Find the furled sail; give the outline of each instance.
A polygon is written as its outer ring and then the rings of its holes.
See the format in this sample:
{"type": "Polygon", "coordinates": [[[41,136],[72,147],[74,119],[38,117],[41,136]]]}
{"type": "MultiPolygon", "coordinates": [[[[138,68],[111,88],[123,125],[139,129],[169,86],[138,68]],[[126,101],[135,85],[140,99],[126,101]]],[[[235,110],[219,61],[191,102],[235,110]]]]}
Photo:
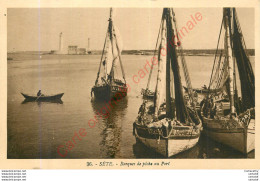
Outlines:
{"type": "MultiPolygon", "coordinates": [[[[168,60],[174,75],[174,88],[175,98],[176,112],[176,116],[178,120],[184,123],[187,123],[187,121],[191,121],[189,115],[185,102],[183,94],[183,87],[181,81],[180,70],[177,53],[176,48],[172,43],[168,42],[167,53],[167,60],[168,60]]],[[[174,39],[175,35],[174,29],[172,18],[173,20],[173,15],[171,10],[167,8],[168,9],[164,9],[164,13],[167,18],[166,17],[167,25],[167,40],[170,41],[170,40],[174,39]]],[[[170,103],[168,105],[172,106],[170,103]]],[[[171,115],[171,113],[168,114],[171,115]]]]}
{"type": "MultiPolygon", "coordinates": [[[[169,8],[164,8],[163,12],[162,23],[161,36],[161,40],[159,48],[159,52],[158,61],[159,59],[158,68],[157,81],[155,93],[155,117],[157,117],[160,106],[166,101],[166,117],[171,119],[175,117],[181,122],[184,123],[192,122],[187,105],[184,98],[182,82],[181,81],[180,70],[177,53],[175,45],[170,41],[174,39],[175,35],[174,31],[173,18],[173,11],[169,8]],[[175,97],[175,101],[173,101],[173,92],[175,97]]],[[[188,71],[186,66],[184,71],[188,71]]]]}
{"type": "Polygon", "coordinates": [[[166,71],[166,58],[165,54],[164,57],[161,52],[161,51],[166,50],[166,23],[165,19],[163,19],[162,26],[161,36],[161,40],[159,48],[158,58],[159,62],[158,63],[158,67],[157,82],[155,92],[155,117],[157,117],[160,106],[162,104],[165,102],[166,79],[165,75],[166,71]]]}
{"type": "Polygon", "coordinates": [[[102,64],[103,64],[104,68],[104,76],[106,80],[107,78],[107,77],[110,72],[112,67],[112,63],[113,59],[111,47],[111,42],[108,36],[107,37],[106,44],[106,48],[104,54],[105,52],[105,57],[102,64]]]}
{"type": "Polygon", "coordinates": [[[117,79],[121,79],[123,76],[123,78],[126,83],[125,78],[125,76],[122,63],[121,60],[121,54],[123,43],[122,44],[122,39],[118,30],[117,27],[114,26],[113,21],[113,10],[111,7],[110,11],[110,15],[108,27],[107,31],[103,50],[100,63],[96,81],[95,85],[96,84],[97,84],[99,80],[99,77],[100,71],[104,71],[103,73],[103,77],[100,78],[107,83],[116,78],[117,79]],[[117,65],[120,65],[121,71],[121,76],[120,78],[119,70],[119,66],[117,65]],[[102,70],[101,69],[101,66],[103,66],[102,70]]]}
{"type": "Polygon", "coordinates": [[[250,108],[255,107],[255,82],[254,73],[249,59],[245,51],[245,45],[242,32],[240,27],[235,8],[233,10],[233,25],[234,23],[233,32],[233,51],[235,58],[236,56],[236,61],[238,69],[241,84],[242,104],[242,110],[245,111],[245,110],[250,108]]]}
{"type": "MultiPolygon", "coordinates": [[[[246,111],[247,109],[255,107],[255,81],[253,69],[249,59],[246,53],[246,48],[241,29],[239,23],[235,8],[224,8],[224,14],[222,22],[220,31],[219,38],[220,39],[222,27],[224,26],[226,30],[225,32],[224,51],[224,60],[222,57],[222,50],[218,62],[215,61],[218,49],[218,45],[216,53],[209,87],[225,90],[228,94],[231,107],[231,111],[239,114],[246,111]],[[240,80],[241,94],[242,99],[243,100],[239,99],[237,85],[236,67],[237,67],[240,80]],[[236,108],[234,111],[234,107],[236,108]]],[[[219,46],[219,40],[218,43],[219,46]]]]}

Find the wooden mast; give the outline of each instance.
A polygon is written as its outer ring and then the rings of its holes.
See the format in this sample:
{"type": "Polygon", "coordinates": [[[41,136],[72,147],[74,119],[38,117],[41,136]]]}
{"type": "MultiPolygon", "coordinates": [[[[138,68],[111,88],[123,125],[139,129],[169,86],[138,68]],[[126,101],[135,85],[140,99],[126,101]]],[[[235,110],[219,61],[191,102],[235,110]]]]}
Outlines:
{"type": "MultiPolygon", "coordinates": [[[[113,10],[114,9],[110,8],[110,12],[109,25],[109,31],[108,29],[110,36],[111,46],[113,58],[112,67],[110,73],[111,80],[115,79],[114,78],[114,65],[115,59],[114,48],[113,43],[114,45],[113,38],[114,34],[113,29],[113,10]]],[[[110,82],[111,84],[111,81],[110,82]]]]}
{"type": "Polygon", "coordinates": [[[224,18],[225,34],[225,42],[226,56],[228,63],[228,73],[229,77],[230,95],[230,108],[231,116],[234,115],[235,111],[234,102],[234,77],[233,73],[234,71],[233,66],[234,66],[233,62],[232,51],[230,42],[230,25],[229,21],[231,16],[231,9],[229,8],[224,8],[223,12],[224,14],[224,18]]]}
{"type": "MultiPolygon", "coordinates": [[[[168,46],[171,46],[170,41],[172,40],[171,37],[171,31],[168,31],[166,32],[167,36],[167,49],[166,66],[166,116],[169,118],[173,118],[173,110],[172,101],[171,91],[172,93],[171,86],[171,53],[169,50],[172,48],[168,46]]],[[[164,15],[167,20],[166,20],[168,28],[173,28],[171,27],[169,22],[171,22],[173,17],[172,17],[170,9],[166,8],[168,9],[165,9],[164,15]]]]}
{"type": "Polygon", "coordinates": [[[116,59],[119,58],[120,65],[124,81],[126,83],[125,77],[125,73],[123,68],[121,56],[121,52],[119,47],[118,44],[118,40],[116,35],[114,26],[112,20],[113,22],[113,10],[111,7],[110,10],[109,29],[111,43],[112,55],[113,55],[112,66],[110,74],[113,80],[114,78],[114,68],[116,59]],[[117,55],[115,55],[114,46],[114,42],[116,47],[115,47],[117,51],[117,55]]]}

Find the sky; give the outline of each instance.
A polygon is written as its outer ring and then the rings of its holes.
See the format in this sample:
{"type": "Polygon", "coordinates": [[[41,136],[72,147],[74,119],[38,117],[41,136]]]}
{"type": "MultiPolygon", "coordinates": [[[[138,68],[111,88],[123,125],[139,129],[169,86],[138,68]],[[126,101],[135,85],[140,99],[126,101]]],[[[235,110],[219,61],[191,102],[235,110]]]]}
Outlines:
{"type": "MultiPolygon", "coordinates": [[[[90,38],[90,46],[91,50],[101,50],[103,46],[108,24],[109,12],[109,8],[23,8],[9,8],[7,12],[7,45],[8,51],[43,51],[58,50],[59,42],[59,33],[63,32],[63,40],[65,49],[69,45],[76,45],[79,47],[86,48],[88,44],[88,38],[90,38]]],[[[128,50],[133,50],[154,49],[159,29],[160,22],[162,14],[162,8],[118,8],[114,10],[114,25],[118,28],[123,44],[123,49],[128,50]]],[[[202,20],[197,22],[192,29],[182,39],[182,44],[184,49],[214,49],[216,48],[222,16],[222,8],[174,8],[175,12],[178,28],[186,27],[187,22],[192,20],[191,16],[195,17],[196,12],[202,14],[202,20]]],[[[237,11],[239,20],[247,47],[248,48],[254,48],[255,40],[255,24],[254,9],[250,8],[238,8],[237,11]]]]}

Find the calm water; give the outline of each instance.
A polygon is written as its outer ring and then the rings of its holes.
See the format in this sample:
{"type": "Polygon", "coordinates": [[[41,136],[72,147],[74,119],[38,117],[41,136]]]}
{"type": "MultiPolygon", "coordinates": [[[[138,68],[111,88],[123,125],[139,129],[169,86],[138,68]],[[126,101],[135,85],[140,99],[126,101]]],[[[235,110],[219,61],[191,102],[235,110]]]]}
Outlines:
{"type": "MultiPolygon", "coordinates": [[[[65,158],[160,158],[161,156],[150,150],[140,144],[136,144],[135,138],[132,134],[132,125],[137,115],[138,110],[142,100],[140,93],[141,89],[145,87],[147,82],[148,74],[137,84],[133,82],[132,75],[138,75],[138,71],[144,67],[146,60],[150,60],[152,56],[126,55],[122,56],[127,82],[131,88],[128,96],[111,109],[107,118],[98,118],[98,122],[94,128],[89,128],[88,123],[106,103],[94,101],[91,97],[90,91],[95,81],[99,63],[100,55],[69,56],[67,55],[42,55],[41,58],[36,55],[15,54],[10,56],[14,59],[8,62],[8,111],[7,115],[8,127],[8,158],[62,158],[57,152],[57,146],[64,145],[69,141],[73,142],[71,137],[82,128],[86,129],[87,135],[79,140],[76,137],[76,144],[69,146],[71,148],[65,158]],[[65,93],[62,99],[63,103],[31,102],[23,103],[24,99],[20,93],[22,92],[35,95],[40,88],[44,94],[65,93]]],[[[245,157],[254,158],[254,151],[246,156],[213,141],[202,135],[199,142],[194,148],[175,156],[175,158],[243,158],[245,157]]],[[[213,56],[190,56],[186,58],[193,86],[194,87],[200,87],[205,84],[208,84],[213,62],[213,56]]],[[[254,67],[254,57],[251,57],[252,62],[254,67]]],[[[62,155],[65,152],[61,150],[62,155]]]]}

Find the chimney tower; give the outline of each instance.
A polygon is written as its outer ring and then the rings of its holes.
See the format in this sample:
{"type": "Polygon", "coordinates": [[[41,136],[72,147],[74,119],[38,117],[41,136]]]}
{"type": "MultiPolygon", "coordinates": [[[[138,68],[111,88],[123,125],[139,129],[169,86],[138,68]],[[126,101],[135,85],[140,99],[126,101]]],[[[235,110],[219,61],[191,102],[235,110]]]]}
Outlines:
{"type": "Polygon", "coordinates": [[[59,52],[61,53],[63,49],[63,42],[62,31],[59,36],[59,52]]]}

